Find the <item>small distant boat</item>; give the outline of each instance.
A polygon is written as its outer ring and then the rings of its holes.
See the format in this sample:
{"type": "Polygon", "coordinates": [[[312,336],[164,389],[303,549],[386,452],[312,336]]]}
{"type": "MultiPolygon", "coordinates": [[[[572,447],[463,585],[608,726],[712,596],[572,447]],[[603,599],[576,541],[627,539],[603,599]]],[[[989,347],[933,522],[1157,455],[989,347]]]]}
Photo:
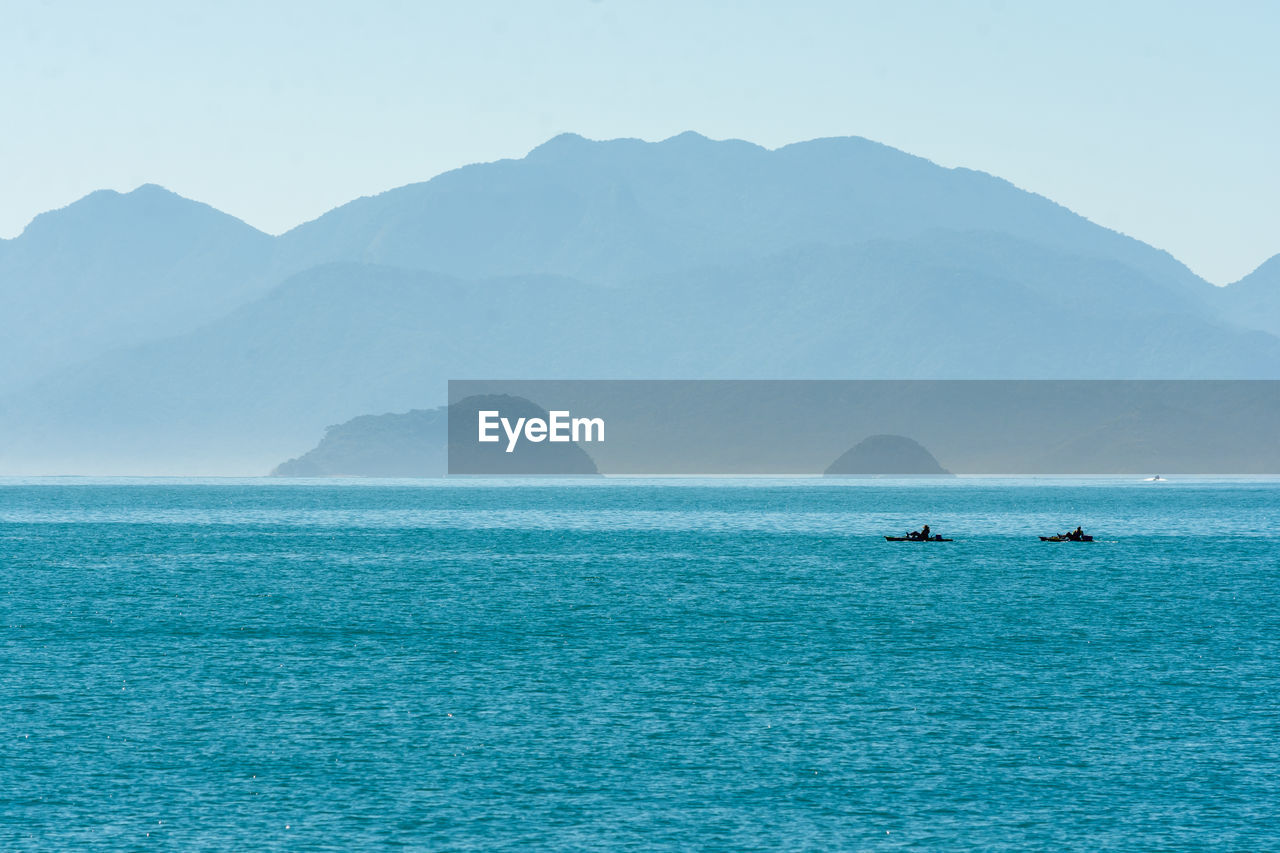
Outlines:
{"type": "Polygon", "coordinates": [[[939,535],[927,539],[923,538],[903,537],[885,536],[886,541],[893,542],[951,542],[955,540],[948,538],[944,538],[939,535]]]}
{"type": "Polygon", "coordinates": [[[1079,538],[1075,539],[1060,535],[1048,536],[1050,537],[1042,536],[1039,537],[1040,540],[1046,542],[1090,542],[1094,541],[1093,536],[1089,535],[1083,535],[1079,538]]]}
{"type": "Polygon", "coordinates": [[[1145,479],[1144,482],[1167,482],[1166,479],[1157,474],[1157,475],[1145,479]]]}

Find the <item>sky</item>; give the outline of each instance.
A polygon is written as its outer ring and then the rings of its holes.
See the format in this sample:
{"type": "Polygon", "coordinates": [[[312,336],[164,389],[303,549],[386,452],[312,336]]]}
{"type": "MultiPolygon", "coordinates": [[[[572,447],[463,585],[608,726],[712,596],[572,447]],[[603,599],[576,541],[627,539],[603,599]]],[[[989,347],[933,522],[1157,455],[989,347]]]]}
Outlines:
{"type": "Polygon", "coordinates": [[[468,163],[520,156],[557,133],[659,140],[687,130],[774,147],[824,136],[864,136],[946,165],[981,169],[1040,193],[1095,221],[1166,250],[1214,284],[1234,282],[1280,250],[1280,3],[927,1],[481,0],[466,2],[227,0],[217,3],[117,0],[111,3],[50,1],[6,7],[0,27],[0,237],[14,237],[36,215],[104,187],[124,191],[151,182],[219,208],[269,233],[280,233],[349,200],[421,180],[468,163]]]}

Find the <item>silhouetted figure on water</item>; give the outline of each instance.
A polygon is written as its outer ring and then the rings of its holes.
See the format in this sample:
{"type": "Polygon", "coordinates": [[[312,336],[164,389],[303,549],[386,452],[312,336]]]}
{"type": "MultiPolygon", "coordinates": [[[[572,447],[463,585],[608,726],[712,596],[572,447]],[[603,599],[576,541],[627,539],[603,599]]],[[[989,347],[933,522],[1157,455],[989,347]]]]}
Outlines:
{"type": "Polygon", "coordinates": [[[929,540],[932,538],[929,525],[925,524],[920,531],[914,531],[907,534],[907,539],[915,541],[924,541],[929,540]]]}

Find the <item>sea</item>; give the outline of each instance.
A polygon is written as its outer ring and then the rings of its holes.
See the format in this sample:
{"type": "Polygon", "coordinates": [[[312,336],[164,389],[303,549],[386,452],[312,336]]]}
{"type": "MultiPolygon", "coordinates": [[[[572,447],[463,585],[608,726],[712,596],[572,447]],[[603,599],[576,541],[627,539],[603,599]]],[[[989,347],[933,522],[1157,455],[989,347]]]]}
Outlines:
{"type": "Polygon", "coordinates": [[[367,480],[10,479],[0,481],[0,845],[3,850],[1082,850],[1280,850],[1280,479],[1134,479],[413,481],[367,480]],[[950,543],[886,542],[926,523],[950,543]],[[1094,543],[1040,542],[1081,524],[1094,543]]]}

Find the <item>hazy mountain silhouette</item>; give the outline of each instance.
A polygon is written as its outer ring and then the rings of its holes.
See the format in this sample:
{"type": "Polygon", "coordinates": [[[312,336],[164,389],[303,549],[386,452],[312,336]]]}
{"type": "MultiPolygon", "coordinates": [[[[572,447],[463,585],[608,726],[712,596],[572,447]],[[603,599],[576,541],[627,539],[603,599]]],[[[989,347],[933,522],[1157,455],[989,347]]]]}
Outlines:
{"type": "Polygon", "coordinates": [[[1262,377],[1280,365],[1280,339],[1197,320],[1190,315],[1138,313],[1149,281],[1121,267],[1108,281],[1129,283],[1098,294],[1094,308],[1063,309],[1053,297],[1060,283],[1095,274],[1094,265],[1003,238],[940,233],[912,242],[798,249],[744,267],[708,269],[659,279],[621,290],[547,275],[472,281],[371,265],[331,264],[298,274],[267,296],[187,335],[108,355],[9,397],[11,417],[0,422],[10,441],[0,449],[0,464],[11,467],[45,453],[74,470],[89,470],[93,459],[127,460],[130,471],[199,470],[211,459],[224,460],[236,470],[264,471],[310,446],[321,427],[370,412],[403,411],[442,395],[448,379],[470,377],[559,378],[1123,378],[1128,370],[1153,378],[1190,378],[1212,371],[1238,377],[1262,377]]]}
{"type": "Polygon", "coordinates": [[[100,190],[64,208],[37,216],[19,237],[0,243],[0,389],[111,349],[192,329],[227,312],[266,290],[273,283],[265,277],[273,248],[273,238],[206,205],[184,199],[152,184],[125,194],[100,190]]]}
{"type": "Polygon", "coordinates": [[[1238,324],[1264,330],[1280,336],[1280,255],[1276,255],[1266,261],[1246,277],[1222,290],[1220,297],[1224,315],[1238,324]]]}
{"type": "Polygon", "coordinates": [[[210,460],[219,460],[219,470],[262,471],[312,445],[321,429],[363,413],[406,410],[423,400],[441,399],[451,375],[575,375],[591,355],[585,347],[575,357],[573,328],[589,327],[589,320],[606,312],[589,297],[599,289],[545,276],[469,282],[435,274],[347,264],[330,264],[296,275],[268,295],[193,333],[109,354],[81,367],[65,370],[34,387],[8,397],[8,413],[0,412],[0,429],[9,439],[0,449],[0,471],[43,458],[59,470],[100,472],[94,460],[108,459],[134,473],[209,470],[210,460]]]}
{"type": "Polygon", "coordinates": [[[441,403],[450,377],[921,378],[1255,378],[1280,377],[1280,338],[1260,331],[1263,309],[1231,309],[1232,298],[1274,293],[1268,265],[1223,293],[1167,255],[984,173],[947,168],[859,138],[818,140],[773,150],[684,134],[660,143],[559,136],[520,159],[475,165],[343,206],[278,238],[156,187],[94,195],[37,219],[16,240],[0,241],[0,292],[10,310],[0,315],[0,384],[11,388],[0,400],[0,471],[263,471],[310,446],[323,426],[372,412],[403,411],[441,403]]]}
{"type": "Polygon", "coordinates": [[[643,289],[656,304],[668,306],[658,342],[695,342],[681,350],[680,375],[729,378],[1201,378],[1205,377],[1266,378],[1280,376],[1280,339],[1181,311],[1156,282],[1116,262],[1063,254],[998,234],[933,232],[909,241],[878,241],[851,248],[812,246],[790,250],[751,264],[664,278],[643,289]]]}
{"type": "Polygon", "coordinates": [[[474,165],[340,207],[282,236],[282,252],[290,261],[349,260],[440,271],[467,277],[542,272],[613,282],[689,267],[730,264],[811,243],[849,246],[877,239],[905,239],[936,229],[999,232],[1076,254],[1119,261],[1163,283],[1170,292],[1201,296],[1211,288],[1168,254],[1094,224],[1046,199],[979,171],[947,168],[860,137],[821,139],[770,150],[742,141],[713,141],[691,132],[657,143],[623,139],[595,143],[573,134],[559,135],[521,159],[474,165]]]}

